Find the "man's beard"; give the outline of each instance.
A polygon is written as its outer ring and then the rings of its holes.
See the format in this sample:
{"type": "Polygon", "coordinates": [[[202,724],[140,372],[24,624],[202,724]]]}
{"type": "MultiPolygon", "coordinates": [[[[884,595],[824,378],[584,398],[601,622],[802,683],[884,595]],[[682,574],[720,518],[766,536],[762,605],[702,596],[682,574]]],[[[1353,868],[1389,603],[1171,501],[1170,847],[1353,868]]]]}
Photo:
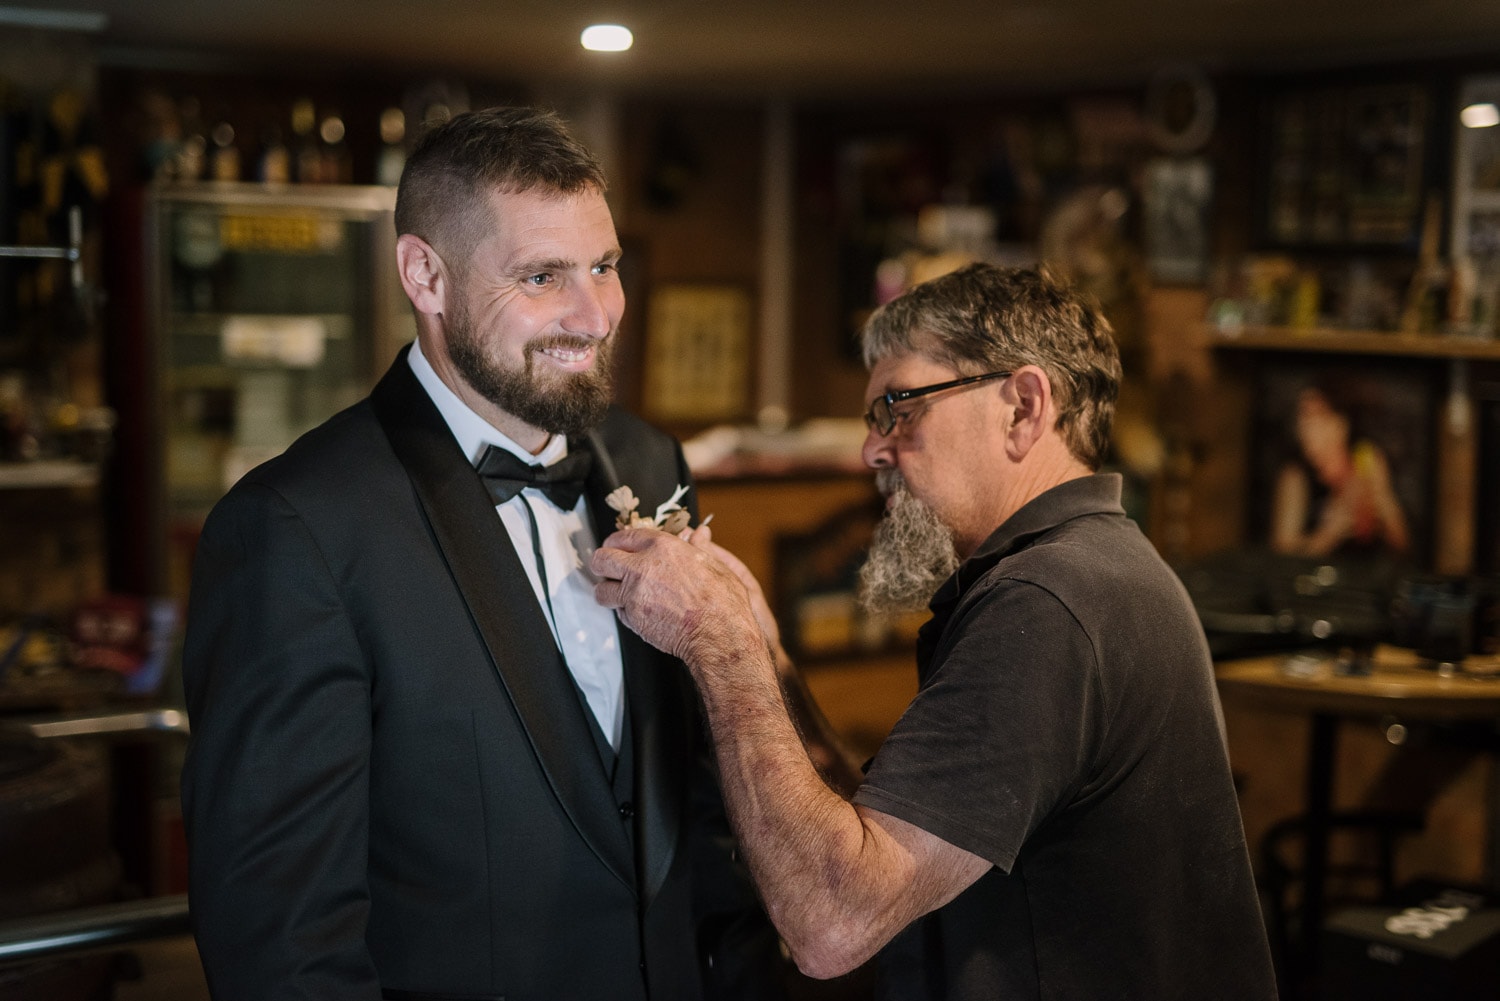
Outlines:
{"type": "Polygon", "coordinates": [[[454,365],[475,391],[505,412],[548,433],[572,436],[581,434],[601,422],[612,399],[612,358],[615,339],[614,332],[602,340],[561,334],[538,337],[525,345],[521,367],[506,367],[489,357],[469,318],[467,307],[453,312],[448,332],[448,351],[454,365]],[[535,371],[535,355],[541,350],[554,347],[577,349],[595,348],[596,354],[592,368],[585,372],[552,374],[544,378],[535,371]]]}
{"type": "Polygon", "coordinates": [[[885,515],[875,530],[867,560],[859,571],[859,601],[867,611],[879,613],[908,611],[925,607],[940,585],[952,574],[959,564],[951,530],[941,522],[931,508],[908,491],[900,473],[892,468],[877,471],[877,482],[882,494],[892,498],[885,515]]]}

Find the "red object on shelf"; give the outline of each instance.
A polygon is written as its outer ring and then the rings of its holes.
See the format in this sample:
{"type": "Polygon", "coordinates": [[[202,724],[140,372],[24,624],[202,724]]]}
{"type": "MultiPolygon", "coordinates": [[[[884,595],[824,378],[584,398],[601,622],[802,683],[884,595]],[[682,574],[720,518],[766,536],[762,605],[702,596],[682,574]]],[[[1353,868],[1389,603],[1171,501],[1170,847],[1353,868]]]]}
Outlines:
{"type": "Polygon", "coordinates": [[[75,645],[72,662],[78,668],[114,671],[128,678],[126,689],[134,695],[152,692],[160,682],[166,652],[176,620],[174,605],[168,600],[118,594],[106,594],[80,604],[73,614],[72,634],[75,645]]]}

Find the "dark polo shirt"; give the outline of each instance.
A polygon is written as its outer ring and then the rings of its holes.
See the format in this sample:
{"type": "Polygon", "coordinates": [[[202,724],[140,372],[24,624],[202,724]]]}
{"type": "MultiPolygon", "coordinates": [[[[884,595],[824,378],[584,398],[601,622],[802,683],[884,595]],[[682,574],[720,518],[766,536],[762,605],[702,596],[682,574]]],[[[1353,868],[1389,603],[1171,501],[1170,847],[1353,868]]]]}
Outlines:
{"type": "Polygon", "coordinates": [[[885,951],[885,996],[905,999],[1262,999],[1275,997],[1274,979],[1231,778],[1209,651],[1191,604],[1179,581],[1120,507],[1120,477],[1104,473],[1067,482],[1034,499],[999,527],[939,590],[918,641],[919,692],[877,755],[854,802],[905,820],[993,863],[995,867],[951,903],[915,923],[885,951]]]}

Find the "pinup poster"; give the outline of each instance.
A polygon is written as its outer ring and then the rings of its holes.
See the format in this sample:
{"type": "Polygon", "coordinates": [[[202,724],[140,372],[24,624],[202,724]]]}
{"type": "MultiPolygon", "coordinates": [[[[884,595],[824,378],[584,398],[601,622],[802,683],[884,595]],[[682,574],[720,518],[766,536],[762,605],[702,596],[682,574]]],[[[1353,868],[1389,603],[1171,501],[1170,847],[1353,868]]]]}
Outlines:
{"type": "Polygon", "coordinates": [[[1255,478],[1251,528],[1274,552],[1301,557],[1339,559],[1378,558],[1419,566],[1427,564],[1431,542],[1435,388],[1428,373],[1409,368],[1339,361],[1321,365],[1280,367],[1263,373],[1252,443],[1255,478]]]}

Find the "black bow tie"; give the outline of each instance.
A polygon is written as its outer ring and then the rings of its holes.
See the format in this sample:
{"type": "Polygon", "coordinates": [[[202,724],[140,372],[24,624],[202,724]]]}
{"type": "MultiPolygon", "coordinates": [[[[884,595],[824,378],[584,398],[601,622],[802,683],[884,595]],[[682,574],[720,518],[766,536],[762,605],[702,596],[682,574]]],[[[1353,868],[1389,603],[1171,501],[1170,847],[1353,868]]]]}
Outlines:
{"type": "Polygon", "coordinates": [[[565,511],[573,509],[583,491],[585,480],[592,466],[591,452],[582,449],[571,451],[563,458],[550,466],[531,465],[507,450],[493,445],[487,448],[477,467],[495,504],[502,504],[516,496],[524,488],[533,487],[542,491],[556,506],[565,511]]]}

